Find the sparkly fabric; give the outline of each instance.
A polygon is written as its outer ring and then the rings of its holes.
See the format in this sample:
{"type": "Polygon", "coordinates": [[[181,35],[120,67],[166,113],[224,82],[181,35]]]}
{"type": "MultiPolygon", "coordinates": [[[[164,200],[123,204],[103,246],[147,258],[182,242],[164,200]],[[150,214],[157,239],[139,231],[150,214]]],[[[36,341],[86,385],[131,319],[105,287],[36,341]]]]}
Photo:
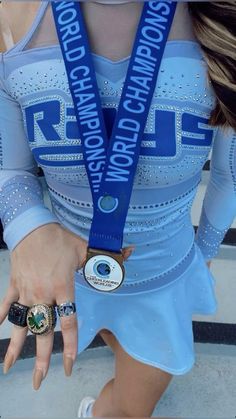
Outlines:
{"type": "Polygon", "coordinates": [[[54,222],[58,222],[57,218],[44,206],[42,189],[39,180],[31,174],[25,175],[19,173],[15,176],[11,176],[8,180],[4,182],[2,187],[0,187],[0,217],[4,230],[4,240],[7,242],[9,249],[13,249],[18,242],[22,240],[22,232],[16,227],[22,223],[24,226],[24,235],[31,231],[35,228],[35,222],[37,222],[37,226],[43,225],[54,222]]]}
{"type": "Polygon", "coordinates": [[[230,169],[232,177],[233,184],[235,195],[236,193],[236,169],[235,171],[236,165],[236,134],[234,134],[233,137],[233,139],[231,143],[229,155],[230,167],[230,169]]]}
{"type": "Polygon", "coordinates": [[[219,243],[224,240],[223,239],[227,231],[227,229],[226,229],[222,231],[215,228],[209,222],[205,212],[205,208],[203,208],[203,210],[201,214],[200,225],[197,232],[196,239],[197,242],[200,247],[202,252],[206,258],[207,259],[212,259],[218,251],[219,243]]]}
{"type": "MultiPolygon", "coordinates": [[[[230,226],[236,213],[235,138],[233,132],[226,133],[208,126],[208,120],[215,103],[214,95],[207,81],[206,67],[199,46],[193,41],[169,41],[166,46],[145,130],[124,233],[124,246],[135,244],[135,250],[125,264],[126,276],[120,293],[105,294],[88,288],[80,272],[75,274],[77,311],[80,329],[79,352],[86,348],[99,329],[108,328],[116,335],[124,348],[137,359],[176,374],[181,374],[190,369],[194,361],[193,342],[191,320],[193,313],[209,314],[215,312],[214,279],[203,260],[216,255],[225,232],[230,226]],[[191,220],[191,209],[201,177],[201,172],[212,148],[211,178],[208,185],[198,235],[196,239],[191,220]],[[171,283],[165,282],[165,278],[171,278],[171,283]],[[191,259],[186,258],[191,253],[191,259]]],[[[56,221],[87,240],[91,223],[93,208],[75,115],[60,49],[58,45],[27,49],[27,45],[36,30],[36,23],[29,36],[7,53],[0,55],[0,162],[1,211],[5,226],[5,239],[10,250],[31,231],[44,223],[56,221]],[[36,164],[42,168],[51,200],[53,214],[44,207],[37,182],[30,179],[27,191],[21,178],[34,171],[36,164]],[[17,203],[12,192],[17,190],[17,203]]],[[[110,135],[117,110],[129,61],[128,57],[115,63],[93,53],[93,59],[108,135],[110,135]]],[[[44,1],[35,22],[39,24],[47,5],[44,1]]]]}
{"type": "Polygon", "coordinates": [[[22,176],[18,175],[18,176],[12,178],[4,183],[4,188],[0,190],[0,217],[3,224],[4,230],[8,225],[15,217],[17,213],[19,215],[28,209],[43,202],[42,190],[36,178],[32,176],[22,176]]]}
{"type": "Polygon", "coordinates": [[[213,149],[211,163],[210,177],[203,203],[203,207],[196,237],[196,242],[200,248],[205,259],[211,259],[217,255],[220,245],[236,214],[236,136],[232,129],[228,129],[216,136],[213,149]]]}

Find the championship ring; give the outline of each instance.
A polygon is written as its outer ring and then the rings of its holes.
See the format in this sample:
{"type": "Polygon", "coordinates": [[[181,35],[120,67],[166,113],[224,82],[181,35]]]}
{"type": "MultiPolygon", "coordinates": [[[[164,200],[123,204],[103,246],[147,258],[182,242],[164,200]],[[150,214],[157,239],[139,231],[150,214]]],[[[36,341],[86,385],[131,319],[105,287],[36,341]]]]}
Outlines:
{"type": "Polygon", "coordinates": [[[108,251],[89,248],[88,247],[87,258],[83,268],[83,273],[85,279],[91,287],[99,291],[108,292],[113,291],[120,287],[124,279],[125,272],[123,264],[123,257],[121,253],[110,252],[108,251]]]}
{"type": "Polygon", "coordinates": [[[40,335],[46,334],[50,331],[53,330],[56,324],[56,311],[54,306],[45,304],[36,304],[31,307],[28,311],[27,316],[27,324],[29,329],[33,334],[40,335]]]}
{"type": "Polygon", "coordinates": [[[57,308],[57,312],[59,316],[60,317],[67,317],[76,313],[76,306],[74,302],[69,301],[62,303],[58,305],[57,304],[56,310],[57,308]]]}
{"type": "Polygon", "coordinates": [[[27,326],[27,320],[26,322],[27,313],[30,307],[24,305],[17,302],[15,302],[11,304],[8,314],[8,320],[15,325],[16,325],[23,328],[27,326]]]}

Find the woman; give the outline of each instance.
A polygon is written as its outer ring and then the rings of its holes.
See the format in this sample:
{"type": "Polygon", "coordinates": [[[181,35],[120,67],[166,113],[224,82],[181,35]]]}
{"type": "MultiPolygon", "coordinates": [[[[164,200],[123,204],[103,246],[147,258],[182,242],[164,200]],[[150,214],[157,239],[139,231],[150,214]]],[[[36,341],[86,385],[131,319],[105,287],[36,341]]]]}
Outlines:
{"type": "MultiPolygon", "coordinates": [[[[36,304],[57,305],[61,306],[60,318],[64,344],[64,366],[66,375],[70,375],[77,353],[77,324],[73,302],[76,302],[79,327],[79,352],[85,349],[98,332],[113,350],[115,357],[115,377],[105,385],[97,400],[85,399],[79,407],[79,416],[126,417],[149,416],[174,375],[184,374],[194,365],[194,354],[191,318],[193,313],[211,314],[215,312],[214,280],[206,264],[217,254],[220,244],[236,213],[235,115],[234,102],[236,88],[235,65],[236,2],[219,3],[178,3],[161,63],[143,138],[124,234],[122,257],[125,261],[125,280],[110,293],[96,288],[81,270],[87,258],[87,244],[92,218],[92,198],[86,173],[74,106],[50,3],[3,3],[4,22],[9,22],[8,31],[1,34],[8,45],[1,48],[1,166],[0,185],[1,191],[0,214],[4,227],[4,238],[11,252],[11,277],[8,291],[0,307],[0,323],[6,318],[13,302],[19,302],[21,313],[36,304]],[[190,215],[202,169],[212,147],[211,176],[206,193],[196,241],[190,215]],[[38,165],[43,169],[52,204],[52,212],[45,207],[35,173],[38,165]],[[64,307],[71,314],[65,317],[64,307]]],[[[134,40],[144,3],[124,1],[81,2],[81,12],[84,18],[101,98],[108,137],[112,131],[134,40]]],[[[34,389],[38,389],[48,370],[53,341],[52,326],[50,331],[37,336],[37,354],[33,380],[34,389]]],[[[21,350],[28,328],[16,322],[4,363],[5,373],[14,364],[21,350]]],[[[149,16],[156,16],[152,22],[156,29],[162,27],[172,2],[150,4],[149,16]]],[[[73,35],[78,25],[74,22],[62,32],[62,46],[67,34],[73,35]]],[[[150,40],[146,37],[143,50],[148,55],[150,40]]],[[[151,66],[146,67],[141,59],[143,73],[149,74],[151,66]]],[[[57,16],[58,24],[69,16],[65,14],[57,16]]],[[[142,85],[151,79],[135,78],[142,85]]],[[[111,226],[111,233],[119,224],[119,218],[111,226]]],[[[107,231],[109,223],[103,223],[101,228],[107,231]]],[[[107,253],[102,268],[107,268],[107,253]]],[[[113,177],[121,177],[117,171],[113,177]]]]}

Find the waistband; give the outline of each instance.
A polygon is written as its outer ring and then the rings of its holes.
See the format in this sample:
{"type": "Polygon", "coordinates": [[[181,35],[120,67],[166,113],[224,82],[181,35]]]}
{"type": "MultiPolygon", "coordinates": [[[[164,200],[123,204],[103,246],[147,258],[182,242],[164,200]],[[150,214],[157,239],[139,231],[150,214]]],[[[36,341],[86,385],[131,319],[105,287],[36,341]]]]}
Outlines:
{"type": "MultiPolygon", "coordinates": [[[[197,174],[186,180],[178,184],[163,188],[147,189],[133,189],[130,204],[130,208],[135,209],[142,208],[150,205],[154,207],[164,205],[168,203],[171,203],[180,199],[192,192],[198,185],[201,181],[201,174],[197,173],[197,174]]],[[[63,198],[65,196],[70,198],[69,202],[84,206],[91,206],[92,202],[92,195],[89,187],[84,187],[72,185],[64,184],[62,190],[62,184],[52,179],[47,180],[48,189],[57,195],[63,198]]]]}

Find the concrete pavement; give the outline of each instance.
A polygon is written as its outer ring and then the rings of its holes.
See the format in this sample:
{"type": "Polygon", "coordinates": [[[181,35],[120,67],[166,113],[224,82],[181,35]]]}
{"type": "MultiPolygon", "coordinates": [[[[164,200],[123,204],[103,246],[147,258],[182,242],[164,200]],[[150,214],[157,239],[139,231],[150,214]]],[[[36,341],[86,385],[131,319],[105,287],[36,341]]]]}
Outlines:
{"type": "MultiPolygon", "coordinates": [[[[34,359],[30,359],[18,361],[6,377],[0,371],[0,413],[1,419],[23,419],[64,418],[69,419],[76,418],[78,404],[84,396],[89,395],[96,397],[104,384],[113,376],[114,360],[112,352],[107,348],[88,349],[79,356],[74,368],[72,376],[68,378],[64,376],[61,358],[62,354],[53,355],[49,372],[39,391],[33,391],[32,386],[32,374],[34,359]]],[[[174,417],[190,419],[195,418],[236,418],[236,348],[232,346],[203,344],[196,344],[196,366],[187,374],[174,378],[155,411],[153,416],[164,417],[174,417]]]]}

